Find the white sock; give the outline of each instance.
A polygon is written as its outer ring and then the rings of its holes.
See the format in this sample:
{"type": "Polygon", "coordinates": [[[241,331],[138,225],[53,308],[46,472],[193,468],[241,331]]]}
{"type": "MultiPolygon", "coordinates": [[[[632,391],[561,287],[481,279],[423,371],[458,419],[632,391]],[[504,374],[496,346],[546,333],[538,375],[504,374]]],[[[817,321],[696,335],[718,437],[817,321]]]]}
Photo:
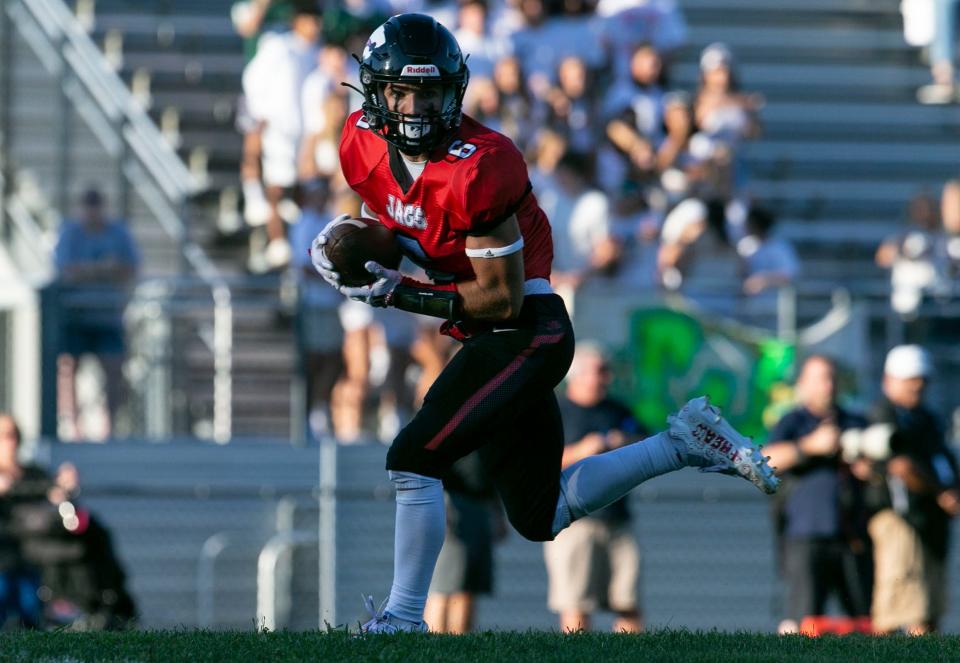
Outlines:
{"type": "Polygon", "coordinates": [[[445,537],[446,518],[442,482],[438,479],[412,473],[390,471],[389,475],[397,490],[396,501],[397,505],[395,527],[394,579],[385,611],[398,618],[413,622],[423,621],[423,612],[435,565],[445,537]]]}
{"type": "Polygon", "coordinates": [[[613,451],[588,457],[569,467],[561,473],[561,492],[553,525],[553,535],[557,534],[574,520],[609,505],[646,480],[681,468],[686,465],[686,452],[682,442],[676,441],[666,431],[613,451]]]}
{"type": "Polygon", "coordinates": [[[257,179],[251,179],[242,181],[242,188],[243,196],[247,204],[266,204],[266,200],[264,190],[261,181],[257,179]]]}

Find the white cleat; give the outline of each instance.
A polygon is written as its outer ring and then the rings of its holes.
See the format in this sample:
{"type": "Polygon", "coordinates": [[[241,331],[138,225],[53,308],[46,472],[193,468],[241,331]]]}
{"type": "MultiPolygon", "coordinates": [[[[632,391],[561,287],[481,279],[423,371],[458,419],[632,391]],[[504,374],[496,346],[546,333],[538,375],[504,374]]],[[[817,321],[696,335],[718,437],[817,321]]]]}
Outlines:
{"type": "Polygon", "coordinates": [[[414,622],[399,618],[385,611],[386,600],[376,609],[372,596],[367,596],[363,598],[364,607],[372,618],[360,627],[360,635],[369,634],[394,634],[404,632],[420,633],[428,631],[428,626],[424,621],[414,622]]]}
{"type": "Polygon", "coordinates": [[[774,494],[781,483],[759,449],[746,437],[737,432],[721,415],[719,409],[710,405],[707,397],[700,397],[691,400],[677,413],[668,418],[670,436],[685,444],[687,452],[686,465],[700,468],[701,472],[716,472],[740,476],[752,483],[767,494],[774,494]]]}

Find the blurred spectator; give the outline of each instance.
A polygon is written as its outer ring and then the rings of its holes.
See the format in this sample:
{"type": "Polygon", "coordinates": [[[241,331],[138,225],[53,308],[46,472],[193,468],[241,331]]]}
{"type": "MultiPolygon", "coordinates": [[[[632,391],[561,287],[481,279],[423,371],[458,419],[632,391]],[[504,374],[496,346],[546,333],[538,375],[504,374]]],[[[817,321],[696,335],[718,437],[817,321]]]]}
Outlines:
{"type": "Polygon", "coordinates": [[[621,80],[628,78],[627,64],[630,60],[631,54],[639,44],[649,43],[658,51],[669,56],[685,43],[687,30],[684,18],[675,0],[599,0],[596,4],[596,10],[601,26],[602,41],[607,52],[607,60],[612,63],[615,78],[621,80]]]}
{"type": "Polygon", "coordinates": [[[930,64],[932,83],[918,89],[917,98],[920,103],[929,104],[946,104],[960,101],[955,73],[957,30],[957,9],[960,0],[929,0],[924,3],[917,0],[906,0],[902,5],[904,16],[905,31],[908,41],[917,45],[929,47],[927,52],[930,64]],[[914,34],[908,32],[912,27],[914,34]]]}
{"type": "Polygon", "coordinates": [[[678,290],[685,284],[696,281],[698,277],[705,277],[711,290],[716,292],[718,283],[724,288],[737,277],[736,255],[730,246],[724,230],[726,223],[726,206],[717,201],[705,203],[696,198],[688,198],[672,209],[664,221],[661,231],[661,242],[657,257],[657,267],[662,285],[669,290],[678,290]],[[714,258],[713,263],[707,263],[707,258],[714,258]]]}
{"type": "Polygon", "coordinates": [[[333,426],[338,443],[353,444],[363,441],[364,423],[364,409],[370,389],[371,352],[374,323],[373,309],[359,302],[345,300],[339,308],[338,312],[344,332],[343,350],[345,371],[343,378],[336,385],[332,393],[332,408],[333,426]]]}
{"type": "Polygon", "coordinates": [[[355,79],[354,66],[345,51],[337,46],[325,45],[320,49],[317,67],[305,79],[302,91],[303,136],[299,152],[298,178],[302,181],[308,181],[315,177],[340,179],[342,175],[339,166],[338,148],[341,131],[350,107],[359,107],[360,101],[353,103],[348,88],[341,86],[341,82],[355,79]]]}
{"type": "Polygon", "coordinates": [[[891,270],[891,306],[894,311],[908,319],[915,318],[924,296],[937,282],[936,247],[938,243],[939,219],[936,199],[926,191],[914,196],[909,205],[908,211],[910,228],[903,233],[886,239],[878,248],[875,259],[877,265],[891,270]]]}
{"type": "MultiPolygon", "coordinates": [[[[544,552],[549,581],[548,607],[560,615],[560,626],[564,632],[590,630],[590,615],[597,609],[609,609],[615,613],[614,631],[640,632],[643,625],[637,593],[640,576],[640,552],[630,528],[629,499],[625,497],[598,512],[577,520],[553,541],[544,544],[544,552]]],[[[567,467],[586,457],[612,450],[639,440],[644,432],[627,407],[607,394],[612,375],[606,354],[596,343],[578,342],[573,363],[568,374],[564,394],[559,397],[565,440],[562,467],[567,467]]]]}
{"type": "Polygon", "coordinates": [[[103,196],[98,188],[90,188],[82,195],[79,219],[63,223],[55,252],[55,261],[58,272],[57,284],[60,296],[62,321],[61,334],[61,354],[58,360],[58,410],[67,428],[67,438],[85,438],[77,405],[76,374],[79,357],[90,354],[96,357],[104,373],[107,417],[104,434],[110,436],[121,399],[123,387],[122,365],[125,351],[123,314],[140,262],[140,257],[131,235],[123,220],[109,220],[105,213],[103,196]]]}
{"type": "Polygon", "coordinates": [[[884,366],[883,397],[870,411],[870,423],[885,428],[883,442],[867,454],[859,473],[868,480],[867,505],[873,514],[869,523],[869,532],[873,542],[876,569],[872,611],[874,629],[881,633],[900,631],[917,634],[935,631],[946,608],[946,563],[951,518],[960,513],[960,501],[956,459],[945,443],[944,432],[938,417],[923,402],[925,390],[932,375],[932,366],[928,353],[918,345],[901,345],[888,352],[884,366]]]}
{"type": "Polygon", "coordinates": [[[940,242],[939,250],[943,280],[948,286],[952,286],[954,297],[958,292],[955,285],[960,277],[960,179],[954,179],[947,182],[944,187],[941,198],[941,217],[943,232],[940,242]]]}
{"type": "Polygon", "coordinates": [[[602,150],[600,156],[601,185],[607,191],[619,194],[624,183],[647,179],[657,170],[656,151],[663,134],[663,63],[659,54],[651,44],[639,44],[630,55],[630,79],[619,83],[606,94],[602,116],[607,119],[605,133],[619,158],[602,150]]]}
{"type": "Polygon", "coordinates": [[[757,113],[764,101],[758,94],[741,94],[739,81],[734,70],[734,56],[725,44],[715,43],[704,48],[700,58],[701,80],[694,104],[695,122],[701,134],[715,141],[721,141],[729,147],[735,147],[740,140],[758,137],[760,129],[757,113]]]}
{"type": "Polygon", "coordinates": [[[510,36],[513,51],[524,65],[528,87],[539,98],[543,98],[549,90],[561,60],[568,56],[579,56],[591,67],[600,67],[606,59],[598,35],[593,30],[590,22],[584,14],[583,3],[574,1],[562,3],[549,2],[545,0],[519,0],[517,4],[524,24],[510,36]]]}
{"type": "Polygon", "coordinates": [[[570,312],[574,312],[576,291],[591,274],[610,274],[615,270],[620,254],[620,244],[613,232],[608,198],[603,192],[589,185],[589,165],[581,155],[567,152],[560,160],[556,167],[555,178],[559,188],[557,201],[550,217],[554,243],[554,258],[551,282],[556,292],[563,297],[570,312]]]}
{"type": "Polygon", "coordinates": [[[495,65],[493,81],[497,91],[499,108],[498,113],[499,121],[497,129],[512,139],[521,150],[526,150],[536,130],[542,121],[543,112],[540,104],[534,99],[525,83],[524,72],[519,58],[512,55],[499,59],[495,65]]]}
{"type": "Polygon", "coordinates": [[[292,19],[294,11],[294,0],[242,0],[232,4],[230,14],[235,30],[243,39],[243,49],[246,63],[250,61],[256,53],[259,41],[262,35],[269,32],[280,32],[286,29],[292,19]]]}
{"type": "Polygon", "coordinates": [[[737,243],[737,251],[743,263],[744,280],[743,285],[743,292],[750,296],[757,296],[764,292],[790,285],[796,280],[800,270],[798,257],[793,247],[786,239],[770,236],[776,220],[769,211],[753,206],[748,213],[746,225],[746,236],[737,243]]]}
{"type": "Polygon", "coordinates": [[[134,603],[125,590],[125,577],[113,551],[108,533],[91,514],[71,501],[80,489],[76,467],[68,463],[61,464],[53,480],[42,468],[20,461],[21,434],[10,414],[0,413],[0,621],[0,626],[69,627],[86,631],[128,627],[135,618],[134,603]]]}
{"type": "Polygon", "coordinates": [[[347,53],[360,53],[363,49],[366,40],[372,31],[391,15],[405,11],[393,9],[387,0],[345,0],[338,2],[324,2],[323,22],[323,40],[327,43],[339,46],[345,49],[347,53]]]}
{"type": "Polygon", "coordinates": [[[248,114],[240,123],[244,132],[244,155],[241,169],[246,221],[255,226],[266,224],[267,243],[263,256],[252,255],[251,267],[256,271],[283,267],[290,261],[290,246],[286,238],[283,214],[295,221],[295,214],[280,207],[285,195],[297,182],[298,158],[303,130],[302,91],[304,81],[317,64],[317,44],[321,28],[320,9],[315,1],[302,0],[296,4],[290,30],[280,35],[270,35],[262,40],[256,55],[245,68],[243,74],[243,88],[248,114]]]}
{"type": "Polygon", "coordinates": [[[494,567],[493,544],[506,536],[507,531],[505,519],[492,483],[482,468],[479,452],[475,452],[457,462],[444,479],[445,498],[447,517],[446,534],[432,578],[424,614],[424,619],[434,633],[464,634],[472,631],[475,623],[476,596],[489,595],[493,590],[494,567]]]}
{"type": "MultiPolygon", "coordinates": [[[[764,103],[761,95],[742,93],[734,67],[733,53],[723,44],[716,43],[704,48],[700,58],[701,82],[693,103],[694,122],[696,131],[690,142],[690,153],[702,163],[702,172],[691,192],[705,202],[718,201],[726,205],[732,200],[743,195],[746,182],[746,171],[737,151],[741,141],[758,138],[761,128],[757,113],[764,103]]],[[[734,243],[742,237],[743,218],[728,213],[725,222],[725,231],[729,240],[734,243]]]]}
{"type": "Polygon", "coordinates": [[[48,489],[50,484],[47,474],[39,468],[21,464],[18,454],[21,438],[20,431],[12,415],[0,412],[0,627],[4,630],[14,627],[36,628],[41,625],[42,607],[38,594],[40,583],[39,571],[27,563],[22,553],[20,525],[23,521],[22,512],[25,505],[38,502],[46,502],[48,489]]]}
{"type": "Polygon", "coordinates": [[[784,481],[775,499],[775,528],[781,572],[787,586],[786,614],[778,629],[779,634],[796,633],[804,617],[825,615],[829,595],[836,593],[845,612],[851,617],[869,617],[872,569],[861,483],[853,477],[841,456],[841,435],[845,430],[864,428],[866,420],[842,407],[837,402],[837,371],[833,360],[820,355],[807,357],[800,367],[795,390],[798,407],[785,415],[772,430],[764,450],[784,481]]]}
{"type": "Polygon", "coordinates": [[[549,111],[548,122],[550,127],[566,138],[568,151],[577,155],[587,164],[587,177],[592,180],[594,171],[594,156],[596,152],[598,135],[593,120],[598,111],[595,93],[590,82],[593,77],[587,69],[585,62],[578,56],[567,56],[561,60],[557,70],[557,85],[551,88],[546,96],[549,111]]]}
{"type": "Polygon", "coordinates": [[[651,43],[639,43],[629,56],[629,79],[618,82],[609,88],[604,101],[604,115],[608,117],[629,113],[624,119],[628,121],[628,126],[636,133],[653,143],[657,143],[663,130],[662,121],[665,70],[661,55],[651,43]]]}
{"type": "MultiPolygon", "coordinates": [[[[411,418],[414,411],[415,391],[414,385],[408,381],[408,370],[413,363],[412,348],[418,340],[418,327],[422,322],[418,317],[392,308],[375,309],[374,318],[380,330],[381,349],[385,350],[386,368],[378,395],[377,437],[385,444],[391,444],[402,426],[411,418]]],[[[411,265],[405,263],[402,267],[405,273],[412,273],[411,265]]]]}
{"type": "Polygon", "coordinates": [[[344,334],[337,310],[344,298],[323,281],[312,264],[308,251],[313,240],[331,219],[326,210],[329,196],[329,182],[322,178],[316,178],[302,185],[303,199],[302,213],[291,233],[293,252],[292,267],[299,283],[298,316],[298,341],[303,353],[307,384],[308,421],[311,433],[316,439],[332,433],[330,406],[333,389],[343,370],[343,346],[344,334]]]}
{"type": "Polygon", "coordinates": [[[491,33],[489,22],[489,4],[487,0],[460,0],[458,4],[457,25],[454,35],[464,54],[468,56],[471,78],[492,78],[495,63],[510,52],[511,45],[508,40],[491,33]]]}

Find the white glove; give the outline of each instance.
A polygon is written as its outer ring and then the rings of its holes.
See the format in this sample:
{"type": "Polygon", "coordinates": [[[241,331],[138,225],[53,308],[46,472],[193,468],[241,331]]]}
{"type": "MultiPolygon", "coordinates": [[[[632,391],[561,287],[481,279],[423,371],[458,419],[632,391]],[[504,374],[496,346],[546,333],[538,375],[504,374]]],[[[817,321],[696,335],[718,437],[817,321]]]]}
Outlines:
{"type": "Polygon", "coordinates": [[[335,226],[339,225],[352,218],[349,214],[341,214],[329,222],[314,239],[311,245],[310,254],[313,265],[317,271],[328,284],[337,289],[340,289],[340,274],[335,270],[335,266],[326,256],[324,252],[324,247],[328,238],[328,234],[335,226]]]}
{"type": "Polygon", "coordinates": [[[375,307],[387,307],[389,303],[389,298],[393,291],[402,279],[402,275],[399,271],[387,268],[374,261],[367,261],[364,266],[366,270],[375,276],[377,280],[368,285],[357,287],[340,286],[339,290],[342,294],[354,300],[363,302],[375,307]]]}

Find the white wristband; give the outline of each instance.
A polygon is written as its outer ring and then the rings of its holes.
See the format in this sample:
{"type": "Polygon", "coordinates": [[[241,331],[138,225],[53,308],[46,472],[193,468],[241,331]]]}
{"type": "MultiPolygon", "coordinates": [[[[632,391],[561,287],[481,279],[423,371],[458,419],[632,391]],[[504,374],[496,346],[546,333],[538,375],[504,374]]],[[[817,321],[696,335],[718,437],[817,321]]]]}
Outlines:
{"type": "Polygon", "coordinates": [[[522,237],[515,242],[507,246],[501,247],[496,247],[480,248],[476,249],[466,248],[465,252],[468,257],[477,258],[495,258],[509,255],[521,250],[524,245],[524,241],[522,237]]]}

